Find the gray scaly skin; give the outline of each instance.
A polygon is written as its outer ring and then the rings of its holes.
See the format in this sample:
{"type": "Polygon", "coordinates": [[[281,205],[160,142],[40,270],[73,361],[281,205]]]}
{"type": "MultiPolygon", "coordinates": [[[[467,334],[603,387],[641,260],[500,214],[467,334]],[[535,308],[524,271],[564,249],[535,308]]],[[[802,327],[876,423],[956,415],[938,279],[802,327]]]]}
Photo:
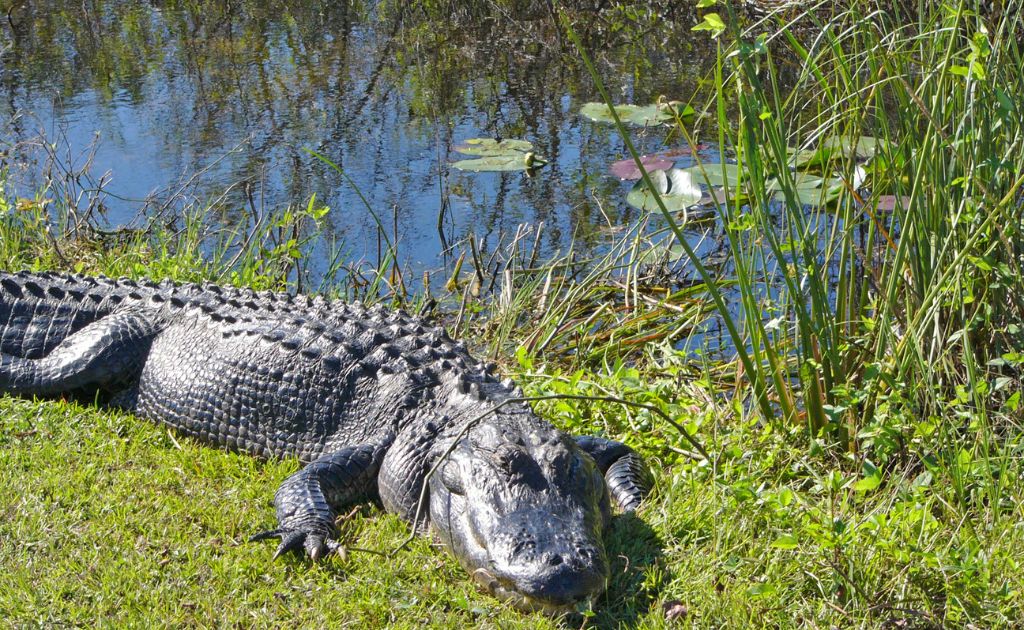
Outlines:
{"type": "Polygon", "coordinates": [[[22,396],[84,395],[130,411],[205,442],[262,457],[297,456],[308,465],[284,481],[274,497],[279,527],[253,539],[280,538],[276,556],[295,549],[316,560],[337,547],[335,519],[348,504],[376,500],[411,523],[419,516],[418,528],[430,527],[482,587],[522,608],[558,613],[603,593],[610,573],[602,539],[613,502],[624,510],[634,510],[650,488],[647,473],[637,455],[620,443],[592,437],[573,439],[536,416],[528,405],[510,400],[522,394],[509,382],[500,382],[442,329],[401,312],[309,298],[205,285],[175,285],[58,274],[0,273],[0,391],[22,396]]]}

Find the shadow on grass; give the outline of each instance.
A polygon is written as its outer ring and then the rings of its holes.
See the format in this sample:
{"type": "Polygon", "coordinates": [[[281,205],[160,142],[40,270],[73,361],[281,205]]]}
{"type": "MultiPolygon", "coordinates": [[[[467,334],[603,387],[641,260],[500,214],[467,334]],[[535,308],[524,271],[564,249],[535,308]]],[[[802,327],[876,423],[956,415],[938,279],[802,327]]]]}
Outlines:
{"type": "Polygon", "coordinates": [[[593,627],[636,627],[642,618],[647,615],[652,602],[656,600],[662,585],[672,580],[663,562],[662,542],[652,527],[634,514],[624,514],[614,518],[606,538],[608,556],[611,564],[611,580],[606,596],[596,604],[596,614],[590,621],[593,627]]]}

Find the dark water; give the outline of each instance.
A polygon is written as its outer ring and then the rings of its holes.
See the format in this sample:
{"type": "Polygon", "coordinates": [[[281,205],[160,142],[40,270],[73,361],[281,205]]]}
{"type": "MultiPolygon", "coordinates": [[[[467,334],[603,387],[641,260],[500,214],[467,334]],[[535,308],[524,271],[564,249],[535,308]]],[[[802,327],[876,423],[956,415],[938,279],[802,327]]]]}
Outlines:
{"type": "MultiPolygon", "coordinates": [[[[45,154],[37,146],[41,133],[64,162],[81,166],[89,156],[94,180],[107,173],[104,224],[127,225],[149,199],[167,199],[185,181],[191,197],[204,201],[224,194],[227,207],[246,207],[245,184],[266,208],[305,204],[313,192],[331,207],[329,226],[350,261],[375,260],[378,244],[376,224],[355,187],[392,232],[396,223],[401,264],[416,277],[452,263],[444,248],[474,235],[490,248],[511,238],[520,224],[544,225],[540,255],[564,251],[571,241],[582,251],[602,247],[612,229],[638,219],[624,201],[629,185],[607,175],[608,163],[624,156],[623,143],[612,129],[585,121],[577,113],[582,104],[598,97],[577,53],[557,27],[546,3],[336,2],[132,2],[112,0],[5,2],[0,28],[0,143],[22,195],[44,180],[45,154]],[[552,164],[532,179],[521,174],[463,173],[448,166],[461,157],[451,149],[463,139],[481,136],[529,139],[552,164]],[[308,151],[320,152],[343,168],[351,184],[308,151]]],[[[660,95],[687,100],[710,70],[707,36],[690,32],[694,19],[685,8],[597,9],[579,4],[568,14],[590,49],[611,92],[624,102],[651,103],[660,95]]],[[[666,128],[638,130],[633,137],[648,152],[666,144],[666,128]]]]}

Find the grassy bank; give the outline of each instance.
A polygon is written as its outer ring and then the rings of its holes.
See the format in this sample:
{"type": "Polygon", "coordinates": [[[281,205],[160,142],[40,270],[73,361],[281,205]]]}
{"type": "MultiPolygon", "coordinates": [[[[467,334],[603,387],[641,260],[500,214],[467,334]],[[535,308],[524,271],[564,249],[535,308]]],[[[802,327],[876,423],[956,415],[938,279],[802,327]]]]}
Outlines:
{"type": "MultiPolygon", "coordinates": [[[[746,32],[728,5],[702,8],[721,54],[696,122],[678,133],[714,133],[747,174],[719,209],[736,277],[677,287],[653,264],[661,255],[635,229],[587,272],[576,270],[571,256],[539,266],[512,247],[502,276],[491,279],[471,250],[438,309],[459,336],[470,336],[530,393],[618,397],[658,407],[700,442],[710,459],[657,414],[608,402],[543,401],[536,408],[565,430],[623,438],[649,458],[658,487],[637,518],[619,518],[610,534],[613,584],[588,621],[592,626],[806,627],[1011,627],[1024,623],[1024,487],[1021,462],[1020,364],[1024,363],[1021,184],[1024,171],[1024,82],[1019,11],[977,16],[972,3],[938,3],[909,18],[856,2],[830,14],[787,11],[746,32]],[[672,348],[709,311],[725,321],[738,356],[697,360],[672,348]],[[800,181],[806,172],[847,182],[833,199],[808,208],[800,181]],[[874,138],[870,156],[826,148],[830,139],[874,138]],[[785,16],[801,26],[779,32],[773,25],[785,16]]],[[[342,525],[349,554],[318,568],[294,559],[271,564],[269,548],[242,542],[273,520],[270,497],[296,462],[262,462],[204,447],[127,416],[59,402],[1,399],[0,420],[0,619],[13,625],[300,625],[554,627],[558,622],[515,612],[476,592],[457,564],[422,538],[395,553],[408,534],[397,520],[370,506],[342,525]]],[[[306,283],[302,261],[325,213],[315,200],[250,227],[227,232],[204,223],[205,209],[141,232],[110,234],[76,222],[73,209],[53,206],[44,190],[31,201],[0,194],[0,266],[217,281],[274,289],[306,283]]],[[[426,298],[404,292],[387,257],[376,268],[333,275],[327,293],[419,306],[426,298]]]]}

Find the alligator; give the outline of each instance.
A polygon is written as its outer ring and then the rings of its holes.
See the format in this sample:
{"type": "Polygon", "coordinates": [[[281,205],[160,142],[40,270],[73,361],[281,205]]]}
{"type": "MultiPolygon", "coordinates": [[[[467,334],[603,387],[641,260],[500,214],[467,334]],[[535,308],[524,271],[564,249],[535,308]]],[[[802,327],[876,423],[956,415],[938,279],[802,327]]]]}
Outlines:
{"type": "Polygon", "coordinates": [[[571,437],[537,416],[513,382],[496,377],[494,367],[476,359],[441,327],[402,311],[312,297],[203,284],[180,284],[53,273],[0,273],[0,392],[25,397],[82,397],[162,424],[199,441],[265,458],[297,457],[306,465],[283,482],[274,497],[278,527],[254,535],[251,540],[279,539],[274,559],[291,550],[316,561],[340,549],[335,519],[348,505],[375,500],[421,533],[430,532],[449,549],[481,588],[521,609],[557,614],[589,605],[606,589],[610,569],[602,538],[614,506],[633,512],[650,489],[650,475],[637,454],[622,443],[599,437],[571,437]]]}

